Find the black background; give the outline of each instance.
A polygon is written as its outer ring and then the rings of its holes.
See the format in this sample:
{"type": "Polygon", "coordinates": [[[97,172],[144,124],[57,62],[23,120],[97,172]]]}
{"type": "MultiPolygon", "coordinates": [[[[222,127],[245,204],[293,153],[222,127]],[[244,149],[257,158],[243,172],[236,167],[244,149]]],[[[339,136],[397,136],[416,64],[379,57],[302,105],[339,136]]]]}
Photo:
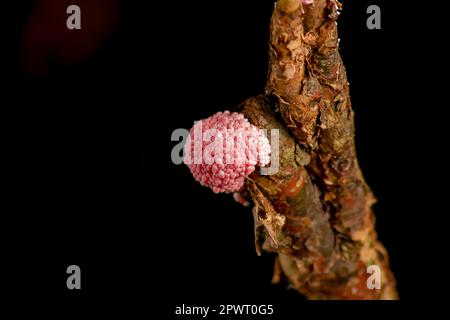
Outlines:
{"type": "MultiPolygon", "coordinates": [[[[33,1],[24,1],[11,7],[9,59],[4,65],[9,75],[7,90],[13,97],[3,119],[11,129],[6,136],[8,171],[8,200],[7,247],[12,256],[4,262],[11,270],[10,277],[15,289],[13,296],[43,297],[73,311],[90,305],[106,312],[124,308],[129,311],[141,311],[149,315],[161,312],[160,320],[166,317],[180,304],[208,305],[229,304],[276,304],[276,314],[283,319],[303,315],[305,311],[346,313],[346,306],[333,304],[325,308],[307,302],[284,284],[270,285],[274,256],[257,257],[253,245],[253,222],[250,209],[241,207],[228,195],[215,195],[195,182],[186,167],[173,165],[169,154],[176,143],[169,140],[174,129],[191,127],[194,121],[233,107],[247,98],[262,93],[266,81],[269,21],[273,4],[272,0],[220,1],[120,2],[119,22],[97,52],[78,64],[54,64],[43,74],[35,77],[24,72],[21,60],[21,39],[27,18],[33,11],[33,1]],[[68,291],[65,285],[67,265],[78,264],[82,271],[82,291],[68,291]]],[[[344,10],[339,21],[340,45],[350,84],[353,105],[356,112],[356,138],[359,160],[366,179],[379,200],[375,207],[379,237],[388,249],[402,300],[431,298],[422,292],[431,282],[420,275],[443,271],[438,262],[424,263],[438,239],[425,240],[434,231],[424,225],[421,230],[410,225],[442,213],[435,205],[432,179],[439,175],[434,168],[439,165],[429,158],[433,137],[439,134],[428,119],[429,113],[419,96],[423,83],[412,66],[422,65],[415,40],[424,26],[411,22],[413,7],[393,1],[350,1],[344,1],[344,10]],[[382,9],[382,30],[367,30],[366,7],[377,3],[382,9]]]]}

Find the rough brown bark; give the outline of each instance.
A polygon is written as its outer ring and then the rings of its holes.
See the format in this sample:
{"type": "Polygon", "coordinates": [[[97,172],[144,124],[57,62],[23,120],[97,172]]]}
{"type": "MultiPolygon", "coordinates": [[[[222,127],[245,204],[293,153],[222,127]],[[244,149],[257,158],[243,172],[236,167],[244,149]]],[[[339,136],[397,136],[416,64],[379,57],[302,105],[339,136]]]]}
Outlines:
{"type": "MultiPolygon", "coordinates": [[[[260,242],[265,250],[278,253],[276,270],[282,271],[291,286],[310,299],[398,299],[394,277],[389,267],[387,252],[378,240],[374,227],[374,217],[371,207],[376,200],[364,180],[356,158],[354,139],[354,116],[351,106],[348,84],[344,67],[338,51],[337,18],[342,5],[335,0],[315,0],[313,5],[302,5],[300,0],[278,0],[272,15],[270,34],[270,62],[266,93],[245,101],[239,108],[252,123],[262,128],[280,130],[280,170],[276,175],[262,176],[255,172],[246,181],[246,192],[254,202],[255,236],[258,253],[260,242]],[[369,265],[378,265],[382,272],[382,286],[380,290],[369,290],[366,284],[368,275],[365,268],[369,265]]],[[[274,280],[280,280],[280,274],[275,274],[274,280]]]]}

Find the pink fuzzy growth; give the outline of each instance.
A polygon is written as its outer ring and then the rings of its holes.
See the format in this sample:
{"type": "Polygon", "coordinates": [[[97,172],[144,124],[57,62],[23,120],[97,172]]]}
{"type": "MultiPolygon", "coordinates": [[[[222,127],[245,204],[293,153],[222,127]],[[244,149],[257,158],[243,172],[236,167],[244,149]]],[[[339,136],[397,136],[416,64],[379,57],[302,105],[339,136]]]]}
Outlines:
{"type": "Polygon", "coordinates": [[[270,161],[270,145],[262,130],[251,124],[242,114],[226,111],[217,113],[209,118],[197,122],[191,130],[184,149],[185,153],[184,162],[190,169],[195,179],[203,185],[209,187],[216,193],[222,192],[229,193],[238,191],[243,187],[245,178],[253,172],[256,166],[266,166],[270,161]]]}

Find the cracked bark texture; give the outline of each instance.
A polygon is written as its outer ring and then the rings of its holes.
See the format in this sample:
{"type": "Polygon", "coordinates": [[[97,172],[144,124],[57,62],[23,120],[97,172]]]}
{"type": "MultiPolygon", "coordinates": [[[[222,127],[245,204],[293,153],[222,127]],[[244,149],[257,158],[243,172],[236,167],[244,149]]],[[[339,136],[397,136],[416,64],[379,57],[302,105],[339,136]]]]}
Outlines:
{"type": "Polygon", "coordinates": [[[374,226],[375,219],[371,207],[376,200],[363,177],[357,161],[354,140],[354,114],[352,110],[346,73],[338,50],[337,19],[342,4],[333,0],[315,0],[313,5],[302,5],[301,0],[278,0],[273,11],[270,30],[270,58],[269,71],[265,94],[247,100],[238,108],[253,124],[266,129],[279,129],[280,149],[279,153],[280,169],[276,175],[263,176],[255,172],[246,181],[246,194],[254,201],[253,213],[255,221],[255,240],[258,254],[261,249],[278,253],[274,277],[278,282],[283,274],[292,287],[310,299],[398,299],[394,277],[389,267],[388,255],[382,244],[378,241],[374,226]],[[366,283],[369,276],[366,271],[367,265],[378,265],[381,270],[381,289],[369,290],[366,283]]]}

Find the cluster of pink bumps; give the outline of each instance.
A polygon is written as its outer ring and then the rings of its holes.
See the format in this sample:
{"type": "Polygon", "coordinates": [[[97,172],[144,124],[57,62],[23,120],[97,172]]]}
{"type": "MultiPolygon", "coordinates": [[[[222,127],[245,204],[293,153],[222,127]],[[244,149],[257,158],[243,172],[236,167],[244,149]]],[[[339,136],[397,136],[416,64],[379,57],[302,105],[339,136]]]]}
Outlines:
{"type": "Polygon", "coordinates": [[[263,131],[250,123],[241,113],[219,112],[208,118],[197,122],[191,130],[186,142],[184,163],[189,167],[195,179],[203,185],[209,187],[216,193],[224,192],[229,193],[239,191],[244,186],[245,178],[253,172],[257,166],[263,167],[270,162],[270,144],[263,131]]]}

